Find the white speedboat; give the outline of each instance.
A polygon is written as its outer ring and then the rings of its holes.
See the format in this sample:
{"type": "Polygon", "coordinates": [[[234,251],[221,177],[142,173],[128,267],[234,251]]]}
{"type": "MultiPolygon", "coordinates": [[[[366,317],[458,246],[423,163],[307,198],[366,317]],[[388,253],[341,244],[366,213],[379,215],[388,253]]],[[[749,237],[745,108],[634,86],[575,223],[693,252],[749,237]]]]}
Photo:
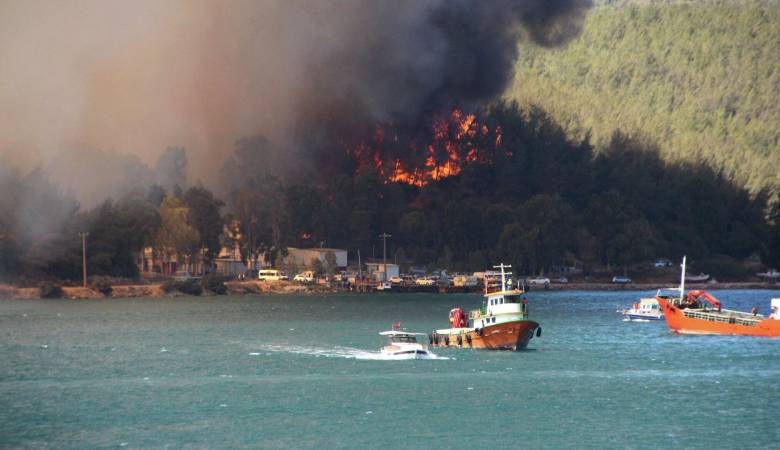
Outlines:
{"type": "Polygon", "coordinates": [[[423,333],[414,333],[397,330],[379,332],[379,334],[388,338],[387,344],[381,348],[381,354],[400,359],[423,359],[435,356],[428,351],[427,347],[417,341],[417,336],[427,336],[423,333]]]}
{"type": "Polygon", "coordinates": [[[621,311],[626,320],[634,321],[655,320],[661,320],[663,317],[663,313],[656,299],[654,298],[641,298],[639,302],[632,304],[632,306],[621,311]]]}

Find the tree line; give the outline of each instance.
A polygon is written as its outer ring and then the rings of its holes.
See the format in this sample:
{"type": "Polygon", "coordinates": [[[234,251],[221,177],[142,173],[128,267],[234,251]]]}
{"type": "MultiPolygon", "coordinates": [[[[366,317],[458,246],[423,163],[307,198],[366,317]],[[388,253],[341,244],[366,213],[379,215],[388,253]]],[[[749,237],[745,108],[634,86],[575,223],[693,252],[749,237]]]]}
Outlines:
{"type": "Polygon", "coordinates": [[[89,231],[88,257],[90,274],[130,278],[138,277],[137,254],[150,245],[159,259],[175,255],[177,261],[198,260],[210,265],[223,245],[238,245],[245,262],[262,256],[274,265],[290,246],[306,247],[323,246],[345,248],[352,254],[381,256],[380,233],[390,233],[389,256],[397,260],[457,270],[481,270],[499,261],[513,263],[522,274],[546,273],[557,267],[581,263],[586,270],[605,267],[622,270],[659,256],[736,261],[759,254],[766,263],[777,266],[780,244],[778,205],[769,206],[769,192],[750,193],[706,165],[663,162],[653,140],[615,132],[603,150],[596,152],[588,139],[572,141],[564,129],[539,107],[522,108],[515,102],[500,102],[475,112],[485,124],[501,125],[502,142],[490,157],[463,163],[461,173],[420,186],[389,182],[376,170],[361,167],[350,153],[325,147],[310,153],[312,160],[329,159],[329,164],[308,164],[295,175],[280,176],[266,155],[278,154],[269,140],[259,136],[242,138],[220,170],[220,183],[212,190],[201,185],[164,187],[158,184],[131,192],[85,212],[39,170],[23,175],[7,168],[0,178],[0,275],[8,282],[36,276],[78,280],[81,274],[81,245],[77,233],[89,231]]]}

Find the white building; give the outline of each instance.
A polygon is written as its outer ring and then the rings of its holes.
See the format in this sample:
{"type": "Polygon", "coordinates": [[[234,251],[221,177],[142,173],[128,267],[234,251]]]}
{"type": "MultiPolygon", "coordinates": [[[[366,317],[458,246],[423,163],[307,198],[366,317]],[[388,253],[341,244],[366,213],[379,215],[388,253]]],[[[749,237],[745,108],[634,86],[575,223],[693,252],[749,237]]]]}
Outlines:
{"type": "Polygon", "coordinates": [[[383,263],[379,262],[368,262],[366,265],[368,276],[376,281],[386,281],[393,277],[398,277],[400,273],[399,270],[399,265],[391,263],[386,263],[386,271],[383,263]]]}

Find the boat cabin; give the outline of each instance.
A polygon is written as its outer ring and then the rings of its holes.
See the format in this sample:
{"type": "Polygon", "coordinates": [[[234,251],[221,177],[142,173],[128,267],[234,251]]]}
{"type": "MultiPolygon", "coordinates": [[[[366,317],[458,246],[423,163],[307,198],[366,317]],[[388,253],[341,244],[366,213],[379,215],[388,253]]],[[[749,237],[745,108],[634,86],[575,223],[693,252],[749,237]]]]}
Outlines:
{"type": "Polygon", "coordinates": [[[392,343],[417,343],[417,338],[413,335],[390,335],[389,338],[389,342],[392,343]]]}

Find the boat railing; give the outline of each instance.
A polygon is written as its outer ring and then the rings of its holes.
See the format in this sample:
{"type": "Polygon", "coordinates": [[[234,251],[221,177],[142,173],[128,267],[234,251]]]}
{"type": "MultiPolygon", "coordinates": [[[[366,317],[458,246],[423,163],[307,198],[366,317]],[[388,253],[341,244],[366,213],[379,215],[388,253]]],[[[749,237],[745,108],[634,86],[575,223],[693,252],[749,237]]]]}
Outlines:
{"type": "Polygon", "coordinates": [[[714,322],[734,324],[746,326],[756,326],[763,319],[756,317],[745,317],[744,313],[738,314],[740,312],[722,310],[721,313],[710,312],[703,310],[698,310],[684,309],[683,313],[686,317],[699,319],[714,322]]]}

